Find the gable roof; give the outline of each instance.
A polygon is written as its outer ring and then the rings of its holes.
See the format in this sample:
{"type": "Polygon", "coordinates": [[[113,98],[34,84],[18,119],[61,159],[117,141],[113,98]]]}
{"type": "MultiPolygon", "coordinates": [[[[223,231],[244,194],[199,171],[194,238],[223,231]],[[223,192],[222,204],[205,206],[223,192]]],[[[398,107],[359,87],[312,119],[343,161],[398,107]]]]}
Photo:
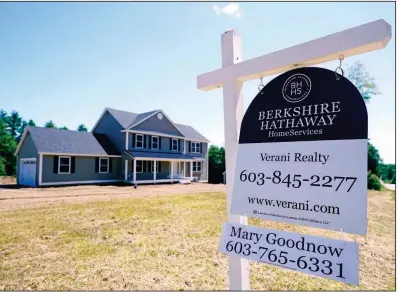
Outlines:
{"type": "Polygon", "coordinates": [[[180,130],[184,136],[188,138],[189,139],[197,140],[201,141],[205,141],[210,142],[210,141],[197,131],[193,128],[191,126],[180,124],[175,124],[180,130]]]}
{"type": "Polygon", "coordinates": [[[69,154],[86,155],[92,155],[107,156],[114,155],[119,156],[121,155],[106,135],[89,132],[83,132],[41,127],[27,127],[25,130],[22,138],[15,153],[17,154],[27,134],[29,134],[39,153],[69,154]]]}
{"type": "Polygon", "coordinates": [[[162,112],[164,116],[168,118],[168,119],[185,138],[194,140],[210,142],[210,141],[192,127],[187,125],[179,124],[175,123],[168,117],[166,115],[162,110],[156,110],[143,113],[139,114],[125,111],[118,110],[110,108],[106,108],[105,111],[108,111],[121,125],[125,130],[130,128],[133,126],[137,125],[158,112],[162,112]]]}

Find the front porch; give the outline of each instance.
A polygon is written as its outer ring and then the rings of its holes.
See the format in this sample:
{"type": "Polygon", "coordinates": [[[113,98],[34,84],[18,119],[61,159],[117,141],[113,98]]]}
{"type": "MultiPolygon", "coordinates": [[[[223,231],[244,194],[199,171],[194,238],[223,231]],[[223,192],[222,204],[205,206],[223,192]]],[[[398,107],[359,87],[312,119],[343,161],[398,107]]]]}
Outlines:
{"type": "Polygon", "coordinates": [[[130,160],[126,159],[125,162],[125,181],[130,183],[137,184],[162,183],[173,183],[183,181],[190,182],[194,180],[193,171],[193,161],[169,160],[163,160],[134,158],[130,160]]]}

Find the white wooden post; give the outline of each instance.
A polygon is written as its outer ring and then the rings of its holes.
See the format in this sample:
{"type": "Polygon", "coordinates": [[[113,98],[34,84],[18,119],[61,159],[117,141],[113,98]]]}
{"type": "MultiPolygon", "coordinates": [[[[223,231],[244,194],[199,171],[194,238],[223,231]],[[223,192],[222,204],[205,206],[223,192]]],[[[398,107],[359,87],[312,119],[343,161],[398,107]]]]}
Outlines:
{"type": "Polygon", "coordinates": [[[190,179],[192,182],[193,178],[193,161],[190,161],[190,179]]]}
{"type": "Polygon", "coordinates": [[[156,180],[156,160],[154,160],[153,163],[153,179],[155,183],[156,180]]]}
{"type": "Polygon", "coordinates": [[[173,183],[173,161],[171,161],[171,180],[173,183]]]}
{"type": "MultiPolygon", "coordinates": [[[[233,215],[229,212],[231,200],[239,130],[243,114],[242,97],[242,82],[280,73],[299,67],[311,66],[339,59],[342,54],[344,58],[385,48],[392,36],[391,25],[381,19],[375,21],[307,42],[287,48],[242,62],[241,41],[237,33],[232,30],[226,31],[222,36],[222,68],[197,76],[197,88],[206,91],[223,87],[226,169],[227,207],[228,221],[232,223],[247,224],[247,217],[233,215]]],[[[229,290],[240,290],[249,289],[249,278],[248,261],[238,258],[229,258],[229,290]]],[[[191,178],[192,176],[192,161],[191,163],[191,178]]]]}
{"type": "MultiPolygon", "coordinates": [[[[230,80],[224,83],[223,92],[224,118],[225,149],[226,163],[226,185],[228,222],[242,224],[247,224],[247,217],[230,214],[230,207],[232,199],[233,183],[238,140],[243,111],[242,82],[235,80],[230,80]]],[[[241,38],[234,30],[229,30],[223,34],[221,39],[222,43],[222,67],[225,68],[242,61],[242,55],[241,38]]],[[[250,290],[249,277],[249,264],[248,260],[237,257],[229,257],[229,285],[231,290],[250,290]]]]}
{"type": "Polygon", "coordinates": [[[125,181],[129,180],[128,179],[128,160],[125,160],[125,181]]]}
{"type": "Polygon", "coordinates": [[[133,162],[133,181],[135,184],[136,180],[136,159],[134,159],[133,162]]]}
{"type": "Polygon", "coordinates": [[[183,164],[183,173],[184,171],[183,176],[184,177],[186,177],[186,161],[184,161],[183,164]]]}

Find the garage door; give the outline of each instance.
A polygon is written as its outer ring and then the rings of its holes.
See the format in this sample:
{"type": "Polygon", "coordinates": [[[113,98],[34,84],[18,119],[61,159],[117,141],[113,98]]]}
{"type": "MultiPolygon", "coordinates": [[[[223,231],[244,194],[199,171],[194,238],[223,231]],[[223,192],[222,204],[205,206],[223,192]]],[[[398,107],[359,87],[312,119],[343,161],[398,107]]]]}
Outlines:
{"type": "Polygon", "coordinates": [[[21,159],[20,161],[19,182],[21,185],[30,186],[35,186],[36,184],[36,160],[35,158],[33,159],[21,159]]]}

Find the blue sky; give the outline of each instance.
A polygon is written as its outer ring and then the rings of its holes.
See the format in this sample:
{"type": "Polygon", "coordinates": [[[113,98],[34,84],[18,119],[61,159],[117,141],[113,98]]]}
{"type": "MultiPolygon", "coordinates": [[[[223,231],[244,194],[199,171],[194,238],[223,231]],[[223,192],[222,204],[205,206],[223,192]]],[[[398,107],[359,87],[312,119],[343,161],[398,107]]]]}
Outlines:
{"type": "MultiPolygon", "coordinates": [[[[175,122],[192,125],[215,144],[223,145],[223,106],[221,89],[205,92],[198,90],[196,86],[197,75],[220,68],[221,64],[221,53],[220,34],[232,27],[242,36],[244,60],[379,19],[385,19],[393,28],[393,38],[384,50],[344,59],[343,65],[350,65],[357,61],[364,63],[368,72],[375,77],[382,94],[376,97],[367,105],[369,114],[369,136],[386,163],[395,163],[395,75],[394,26],[395,8],[394,3],[325,3],[300,2],[296,3],[239,3],[239,10],[223,9],[228,3],[203,2],[199,3],[31,3],[10,3],[0,3],[0,107],[7,111],[16,110],[26,119],[32,119],[40,126],[51,119],[59,126],[65,125],[73,130],[82,122],[91,130],[105,106],[139,113],[162,108],[175,122]]],[[[244,103],[245,109],[255,96],[260,82],[255,80],[244,84],[244,103]]],[[[335,70],[339,62],[335,61],[318,66],[335,70]]]]}

